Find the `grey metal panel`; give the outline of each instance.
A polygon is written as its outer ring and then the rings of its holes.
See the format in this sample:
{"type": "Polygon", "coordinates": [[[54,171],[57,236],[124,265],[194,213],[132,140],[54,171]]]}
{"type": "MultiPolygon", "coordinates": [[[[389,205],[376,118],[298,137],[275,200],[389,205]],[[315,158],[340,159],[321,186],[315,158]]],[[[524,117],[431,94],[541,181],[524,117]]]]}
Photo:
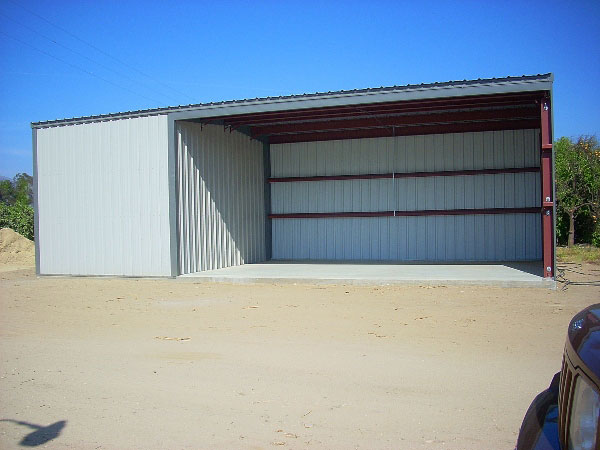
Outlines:
{"type": "MultiPolygon", "coordinates": [[[[313,143],[284,144],[272,145],[273,177],[337,174],[426,171],[435,171],[533,166],[539,165],[539,153],[535,148],[537,130],[521,130],[517,132],[510,131],[420,136],[313,143]],[[503,143],[519,141],[519,151],[526,153],[518,163],[514,161],[515,146],[503,143]],[[348,142],[347,153],[340,158],[338,148],[341,142],[348,142]],[[473,151],[472,143],[479,144],[479,151],[473,151]],[[320,144],[319,152],[312,151],[316,144],[320,144]]],[[[272,213],[279,213],[362,211],[480,208],[507,208],[540,206],[539,173],[522,173],[443,177],[321,181],[272,184],[272,213]]]]}
{"type": "Polygon", "coordinates": [[[263,142],[263,165],[264,187],[263,189],[264,193],[264,198],[263,198],[265,210],[265,259],[267,260],[271,259],[272,253],[272,220],[268,217],[271,213],[271,187],[268,179],[271,175],[271,165],[270,146],[268,142],[263,142]]]}
{"type": "Polygon", "coordinates": [[[279,144],[271,144],[272,177],[309,176],[389,172],[403,172],[457,170],[539,166],[539,129],[462,133],[376,138],[315,142],[279,144]]]}
{"type": "MultiPolygon", "coordinates": [[[[522,260],[542,258],[539,214],[505,214],[499,215],[405,217],[399,218],[357,218],[277,219],[273,221],[273,259],[362,259],[460,261],[522,260]]],[[[532,129],[400,137],[271,145],[272,177],[480,169],[494,169],[539,166],[539,130],[532,129]]],[[[367,211],[407,211],[428,209],[515,208],[540,206],[540,173],[518,173],[465,176],[273,183],[271,189],[272,213],[367,211]]]]}
{"type": "Polygon", "coordinates": [[[171,276],[170,256],[169,197],[167,115],[148,117],[52,128],[37,129],[37,166],[39,269],[41,274],[151,276],[171,276]]]}
{"type": "Polygon", "coordinates": [[[354,260],[457,261],[481,261],[536,260],[541,258],[541,230],[539,224],[539,214],[522,214],[455,216],[352,218],[285,219],[273,221],[273,259],[354,260]]]}
{"type": "Polygon", "coordinates": [[[179,262],[179,273],[184,274],[266,260],[265,226],[263,144],[237,132],[225,132],[221,126],[178,122],[177,127],[178,142],[177,151],[179,262]]]}
{"type": "Polygon", "coordinates": [[[178,252],[179,247],[178,242],[179,237],[177,230],[177,153],[177,139],[175,127],[175,122],[170,116],[168,119],[168,168],[169,190],[169,218],[170,240],[170,248],[171,276],[175,276],[179,275],[178,252]]]}

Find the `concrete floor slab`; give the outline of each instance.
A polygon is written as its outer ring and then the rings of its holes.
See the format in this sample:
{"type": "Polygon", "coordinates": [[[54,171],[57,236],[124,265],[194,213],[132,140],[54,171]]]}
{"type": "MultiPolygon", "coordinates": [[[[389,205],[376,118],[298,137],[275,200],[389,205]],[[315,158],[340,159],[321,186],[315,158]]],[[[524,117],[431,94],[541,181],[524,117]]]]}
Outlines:
{"type": "Polygon", "coordinates": [[[542,278],[542,263],[538,261],[532,262],[521,262],[454,264],[434,264],[426,262],[397,263],[381,262],[366,262],[282,261],[270,261],[265,263],[249,264],[183,275],[178,278],[185,280],[245,283],[273,282],[284,283],[336,284],[388,285],[393,284],[442,285],[484,285],[508,287],[540,287],[554,289],[557,282],[542,278]]]}

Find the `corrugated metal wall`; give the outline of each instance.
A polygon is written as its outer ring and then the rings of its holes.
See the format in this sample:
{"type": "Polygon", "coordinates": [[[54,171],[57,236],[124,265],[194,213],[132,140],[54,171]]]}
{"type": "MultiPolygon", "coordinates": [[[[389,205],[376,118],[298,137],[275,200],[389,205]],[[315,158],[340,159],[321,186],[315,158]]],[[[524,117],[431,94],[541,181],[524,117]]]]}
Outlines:
{"type": "Polygon", "coordinates": [[[181,274],[220,268],[265,260],[265,222],[263,152],[262,144],[238,132],[224,131],[222,126],[177,122],[178,146],[178,208],[179,264],[181,274]]]}
{"type": "MultiPolygon", "coordinates": [[[[541,258],[541,235],[540,214],[522,214],[406,217],[273,219],[273,259],[390,260],[434,260],[438,261],[529,260],[541,258]]],[[[271,145],[271,176],[277,177],[484,169],[495,169],[539,166],[539,129],[465,133],[271,145]]],[[[482,208],[515,208],[540,206],[540,173],[516,173],[467,176],[272,183],[272,213],[375,211],[482,208]]]]}
{"type": "Polygon", "coordinates": [[[37,151],[38,214],[39,270],[41,274],[155,276],[171,276],[169,209],[169,182],[167,117],[163,115],[37,129],[37,151]]]}

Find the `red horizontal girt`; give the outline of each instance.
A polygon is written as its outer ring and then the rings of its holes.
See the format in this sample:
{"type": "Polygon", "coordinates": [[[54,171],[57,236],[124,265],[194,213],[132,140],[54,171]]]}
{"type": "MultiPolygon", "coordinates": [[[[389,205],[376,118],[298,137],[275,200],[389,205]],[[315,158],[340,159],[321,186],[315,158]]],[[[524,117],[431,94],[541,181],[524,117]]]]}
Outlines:
{"type": "Polygon", "coordinates": [[[384,137],[418,135],[452,133],[486,131],[507,130],[532,129],[539,127],[539,119],[519,119],[515,120],[509,120],[478,122],[466,122],[395,127],[368,128],[364,129],[335,130],[319,132],[314,132],[272,136],[268,139],[270,144],[334,140],[355,139],[373,137],[384,137]]]}
{"type": "Polygon", "coordinates": [[[382,114],[394,112],[424,111],[445,109],[494,107],[499,106],[516,106],[535,105],[543,94],[534,92],[521,94],[501,94],[489,96],[479,96],[392,102],[317,108],[308,108],[289,111],[268,111],[260,113],[253,113],[214,117],[206,122],[225,121],[232,126],[266,124],[287,121],[294,121],[372,114],[382,114]]]}
{"type": "Polygon", "coordinates": [[[484,169],[449,171],[408,172],[396,173],[363,174],[341,175],[308,176],[306,177],[273,177],[267,180],[271,183],[294,182],[329,181],[342,180],[369,179],[377,179],[433,177],[467,176],[497,174],[540,172],[540,167],[523,167],[521,168],[484,169]]]}
{"type": "Polygon", "coordinates": [[[432,112],[427,114],[372,117],[365,117],[354,119],[333,119],[325,121],[313,122],[291,123],[252,127],[251,133],[254,137],[284,133],[294,134],[300,132],[304,132],[343,129],[415,125],[437,123],[449,123],[453,122],[510,119],[537,119],[537,108],[511,108],[495,110],[485,110],[450,112],[432,112]]]}
{"type": "Polygon", "coordinates": [[[242,117],[238,119],[225,118],[224,120],[237,124],[243,124],[251,126],[264,126],[284,123],[314,121],[332,119],[346,119],[356,117],[372,117],[395,114],[427,113],[468,109],[475,110],[509,108],[515,107],[528,108],[538,106],[531,100],[521,100],[519,101],[503,101],[493,102],[486,104],[481,103],[467,104],[446,105],[442,107],[434,105],[424,106],[407,106],[400,103],[377,105],[373,108],[368,105],[361,107],[348,106],[343,109],[330,110],[329,108],[325,108],[317,110],[299,110],[292,113],[278,113],[268,117],[261,116],[255,117],[242,117]]]}
{"type": "Polygon", "coordinates": [[[419,216],[439,216],[462,215],[478,215],[501,214],[510,214],[539,213],[541,209],[538,207],[531,207],[527,208],[498,208],[476,209],[429,210],[401,211],[360,212],[341,212],[319,213],[298,213],[276,214],[270,214],[268,218],[275,219],[312,218],[343,218],[376,217],[396,217],[419,216]]]}

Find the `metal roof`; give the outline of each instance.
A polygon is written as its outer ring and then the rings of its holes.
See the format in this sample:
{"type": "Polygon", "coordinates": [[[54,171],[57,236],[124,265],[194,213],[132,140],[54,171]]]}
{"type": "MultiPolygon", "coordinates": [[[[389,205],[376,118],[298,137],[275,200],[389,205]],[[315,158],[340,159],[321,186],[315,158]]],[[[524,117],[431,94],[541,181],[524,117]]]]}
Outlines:
{"type": "Polygon", "coordinates": [[[529,75],[511,77],[426,83],[397,86],[334,91],[273,97],[269,97],[183,105],[89,116],[35,122],[31,124],[32,128],[38,128],[135,117],[165,114],[172,114],[177,119],[209,118],[222,116],[302,109],[389,102],[464,96],[484,95],[536,91],[550,91],[553,80],[553,73],[529,75]]]}

